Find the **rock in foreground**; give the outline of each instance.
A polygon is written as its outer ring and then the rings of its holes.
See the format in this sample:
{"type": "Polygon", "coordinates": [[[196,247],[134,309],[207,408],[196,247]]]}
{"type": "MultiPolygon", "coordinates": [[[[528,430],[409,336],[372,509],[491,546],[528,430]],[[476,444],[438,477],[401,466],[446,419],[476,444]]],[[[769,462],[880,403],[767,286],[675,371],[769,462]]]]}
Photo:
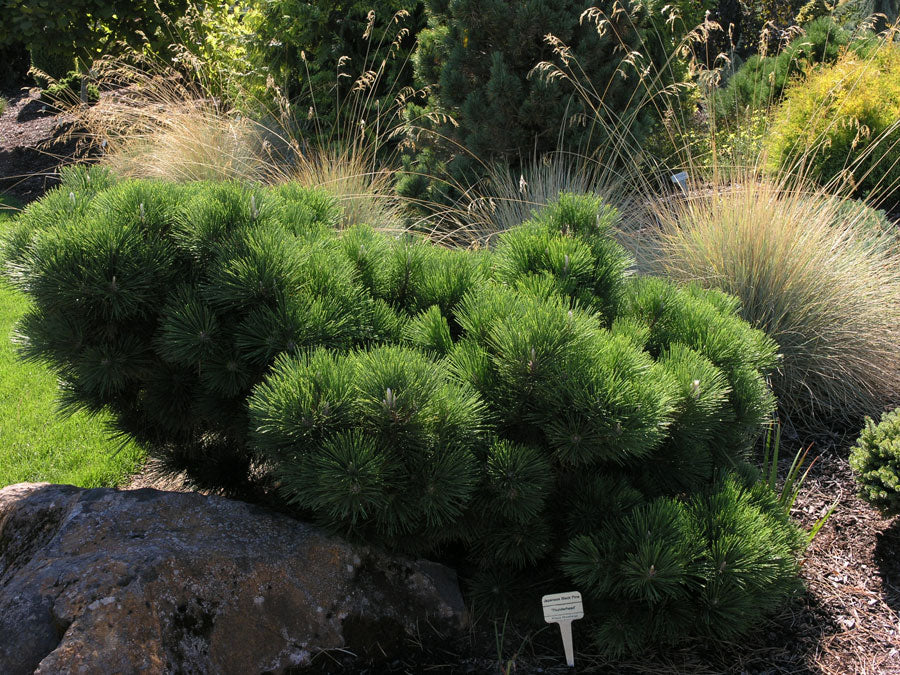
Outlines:
{"type": "Polygon", "coordinates": [[[0,673],[123,672],[183,672],[248,673],[277,672],[309,663],[320,650],[337,647],[362,652],[378,645],[386,649],[423,618],[438,627],[460,628],[466,619],[454,572],[436,564],[393,557],[331,537],[315,528],[268,510],[228,499],[148,489],[125,491],[42,484],[22,484],[0,489],[0,673]]]}

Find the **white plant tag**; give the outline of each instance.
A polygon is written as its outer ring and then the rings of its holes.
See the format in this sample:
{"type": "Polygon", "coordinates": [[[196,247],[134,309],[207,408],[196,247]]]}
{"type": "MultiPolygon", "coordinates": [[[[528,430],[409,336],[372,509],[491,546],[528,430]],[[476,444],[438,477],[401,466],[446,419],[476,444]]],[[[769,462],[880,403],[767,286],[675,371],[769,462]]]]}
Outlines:
{"type": "Polygon", "coordinates": [[[563,641],[567,663],[568,667],[574,667],[574,651],[572,629],[572,621],[582,619],[584,615],[582,598],[579,591],[569,592],[542,596],[542,603],[545,621],[549,623],[558,623],[563,641]]]}
{"type": "Polygon", "coordinates": [[[687,193],[688,189],[688,171],[683,171],[677,174],[674,174],[670,177],[673,184],[677,185],[681,188],[683,192],[687,193]]]}

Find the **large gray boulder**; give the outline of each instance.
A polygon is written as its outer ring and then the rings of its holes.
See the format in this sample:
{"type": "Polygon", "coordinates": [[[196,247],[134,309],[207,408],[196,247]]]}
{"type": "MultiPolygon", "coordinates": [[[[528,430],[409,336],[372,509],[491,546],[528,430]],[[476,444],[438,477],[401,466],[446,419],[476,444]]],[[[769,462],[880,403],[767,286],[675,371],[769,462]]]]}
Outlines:
{"type": "Polygon", "coordinates": [[[394,557],[332,537],[311,526],[266,509],[223,498],[148,489],[126,491],[43,484],[22,484],[0,489],[0,674],[145,672],[248,673],[279,672],[308,664],[322,650],[337,648],[360,651],[401,641],[405,632],[424,620],[437,628],[458,629],[465,623],[465,612],[453,572],[440,565],[394,557]]]}

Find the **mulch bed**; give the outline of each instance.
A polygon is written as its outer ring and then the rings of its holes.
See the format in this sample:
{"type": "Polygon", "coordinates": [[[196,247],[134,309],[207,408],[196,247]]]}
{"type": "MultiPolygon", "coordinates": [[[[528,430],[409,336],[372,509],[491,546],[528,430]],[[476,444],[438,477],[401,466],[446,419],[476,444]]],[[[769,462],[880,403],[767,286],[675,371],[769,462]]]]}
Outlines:
{"type": "MultiPolygon", "coordinates": [[[[831,439],[824,443],[796,505],[795,514],[807,529],[838,499],[834,514],[809,549],[801,571],[807,591],[740,645],[693,645],[626,663],[606,663],[590,654],[590,645],[576,623],[577,672],[640,673],[732,673],[766,675],[808,673],[874,675],[900,673],[900,520],[883,518],[857,496],[847,457],[852,439],[831,439]]],[[[479,619],[463,639],[443,640],[424,625],[422,634],[408,644],[405,653],[368,665],[342,651],[319,655],[313,665],[322,672],[547,673],[573,672],[563,663],[561,644],[556,626],[525,627],[479,619]]],[[[71,121],[39,101],[36,89],[5,93],[10,105],[0,119],[0,192],[28,203],[54,184],[57,166],[85,158],[76,141],[70,137],[71,121]]],[[[139,476],[132,486],[146,486],[153,481],[139,476]]]]}
{"type": "MultiPolygon", "coordinates": [[[[846,447],[832,446],[822,456],[809,481],[809,489],[798,504],[798,518],[808,526],[839,495],[840,501],[837,509],[808,552],[803,575],[808,587],[807,598],[790,621],[782,620],[776,630],[790,631],[798,619],[803,632],[796,636],[806,663],[813,672],[834,673],[900,673],[900,620],[900,521],[882,518],[874,509],[857,497],[847,458],[846,447]]],[[[785,647],[795,649],[786,640],[785,647]]]]}
{"type": "Polygon", "coordinates": [[[9,196],[26,203],[38,198],[58,182],[57,173],[59,166],[75,162],[85,157],[86,153],[73,133],[73,122],[65,115],[58,115],[53,107],[39,99],[39,90],[35,88],[24,88],[1,93],[8,100],[8,106],[0,118],[0,195],[9,196]]]}
{"type": "Polygon", "coordinates": [[[681,663],[670,663],[673,672],[725,672],[755,674],[822,673],[830,675],[868,675],[900,673],[900,619],[900,521],[882,518],[880,514],[856,496],[856,489],[847,458],[852,439],[830,444],[824,448],[812,469],[795,507],[794,516],[808,529],[838,499],[838,504],[831,518],[812,543],[803,562],[802,575],[807,591],[742,645],[735,645],[696,664],[695,671],[687,654],[681,663]]]}

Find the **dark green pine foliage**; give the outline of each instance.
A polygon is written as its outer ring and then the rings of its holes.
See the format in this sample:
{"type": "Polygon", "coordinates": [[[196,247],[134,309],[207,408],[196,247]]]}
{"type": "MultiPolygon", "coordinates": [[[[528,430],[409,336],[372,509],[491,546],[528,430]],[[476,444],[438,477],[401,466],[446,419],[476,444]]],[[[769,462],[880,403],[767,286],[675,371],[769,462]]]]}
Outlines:
{"type": "MultiPolygon", "coordinates": [[[[280,366],[277,377],[262,385],[251,399],[252,428],[280,467],[283,490],[327,525],[363,537],[424,553],[453,539],[463,543],[473,599],[481,609],[515,605],[535,578],[552,579],[554,558],[564,550],[563,568],[587,594],[598,617],[597,644],[614,654],[698,635],[728,638],[745,631],[795,588],[798,535],[764,490],[722,472],[725,468],[752,475],[744,461],[774,405],[764,378],[776,362],[773,342],[738,319],[735,300],[719,293],[628,277],[630,259],[611,237],[619,214],[595,198],[562,195],[560,200],[501,238],[493,254],[471,258],[461,297],[452,291],[445,302],[419,291],[439,267],[420,242],[390,242],[367,230],[350,231],[341,241],[369,288],[405,317],[401,339],[415,350],[359,352],[333,367],[317,366],[315,373],[340,373],[367,359],[343,394],[327,394],[331,385],[302,383],[311,369],[303,360],[280,366]],[[447,493],[456,499],[452,516],[427,515],[399,499],[399,491],[418,500],[430,484],[411,467],[390,469],[432,433],[423,422],[386,441],[381,420],[356,412],[344,416],[339,410],[354,410],[386,353],[440,363],[438,380],[479,393],[483,406],[476,415],[459,417],[472,442],[460,443],[476,474],[445,475],[447,493]],[[590,578],[598,566],[612,575],[606,582],[590,578]],[[414,529],[431,516],[441,529],[414,529]],[[315,403],[294,391],[318,391],[315,403]],[[400,476],[416,478],[398,489],[400,476]],[[601,560],[592,547],[606,545],[601,560]]],[[[402,377],[373,387],[371,411],[385,412],[402,377]]],[[[326,359],[320,352],[303,358],[326,359]]]]}
{"type": "Polygon", "coordinates": [[[407,235],[391,236],[361,226],[337,231],[340,213],[327,195],[293,186],[257,188],[226,184],[173,185],[146,181],[116,182],[100,169],[66,171],[61,187],[24,211],[3,244],[7,274],[33,301],[19,328],[24,355],[51,364],[60,374],[67,407],[112,411],[119,431],[143,443],[169,467],[212,489],[246,486],[249,475],[265,475],[286,503],[330,529],[360,540],[415,554],[451,553],[467,578],[477,610],[503,609],[543,589],[574,583],[587,597],[599,647],[614,655],[699,636],[733,640],[794,590],[801,540],[775,498],[745,461],[775,405],[765,378],[776,364],[774,342],[739,319],[737,301],[723,294],[630,275],[631,259],[613,238],[620,215],[595,197],[565,195],[501,238],[492,251],[448,250],[407,235]]]}
{"type": "Polygon", "coordinates": [[[591,611],[603,617],[594,631],[598,642],[612,656],[638,652],[652,645],[673,644],[689,636],[731,640],[747,632],[799,587],[795,554],[804,544],[802,536],[776,504],[777,498],[761,484],[750,485],[733,476],[720,475],[710,486],[686,500],[662,497],[640,505],[618,520],[611,521],[594,532],[574,537],[562,553],[562,567],[590,597],[591,611]]]}
{"type": "Polygon", "coordinates": [[[250,405],[256,446],[279,465],[276,474],[282,483],[287,500],[313,512],[323,525],[407,551],[429,550],[458,533],[457,525],[477,484],[478,474],[473,451],[483,440],[482,402],[471,388],[449,379],[443,366],[419,351],[395,346],[384,346],[339,356],[323,349],[279,360],[271,376],[256,391],[250,405]]]}
{"type": "Polygon", "coordinates": [[[116,430],[142,441],[171,471],[184,471],[197,483],[214,489],[242,486],[256,457],[246,443],[246,398],[279,354],[326,344],[337,350],[399,337],[400,323],[393,309],[375,299],[360,282],[355,262],[344,255],[334,228],[340,211],[326,194],[292,186],[263,190],[228,184],[173,185],[146,181],[116,183],[101,169],[77,169],[64,173],[62,185],[24,213],[4,245],[9,276],[33,299],[33,307],[20,326],[23,354],[58,368],[64,382],[63,401],[68,408],[110,409],[116,417],[116,430]]]}
{"type": "Polygon", "coordinates": [[[873,419],[867,417],[864,427],[851,452],[849,461],[859,487],[861,497],[887,516],[897,515],[900,511],[900,408],[885,413],[877,424],[873,419]]]}
{"type": "Polygon", "coordinates": [[[580,306],[599,312],[608,325],[617,314],[624,289],[622,279],[631,264],[630,256],[612,239],[613,229],[618,221],[618,212],[596,196],[581,196],[563,193],[554,207],[538,213],[532,220],[500,236],[495,265],[497,280],[509,283],[523,283],[543,294],[557,294],[569,297],[580,306]]]}
{"type": "MultiPolygon", "coordinates": [[[[725,414],[733,416],[724,427],[717,447],[747,447],[758,435],[758,431],[772,413],[774,398],[765,381],[765,373],[770,372],[776,362],[776,345],[761,331],[748,331],[744,322],[739,318],[737,300],[716,291],[710,291],[694,286],[680,288],[660,279],[640,278],[631,282],[624,313],[649,327],[645,349],[657,359],[670,344],[679,343],[696,351],[721,370],[728,382],[730,408],[725,414]]],[[[702,391],[707,385],[698,371],[698,387],[702,391]]]]}

